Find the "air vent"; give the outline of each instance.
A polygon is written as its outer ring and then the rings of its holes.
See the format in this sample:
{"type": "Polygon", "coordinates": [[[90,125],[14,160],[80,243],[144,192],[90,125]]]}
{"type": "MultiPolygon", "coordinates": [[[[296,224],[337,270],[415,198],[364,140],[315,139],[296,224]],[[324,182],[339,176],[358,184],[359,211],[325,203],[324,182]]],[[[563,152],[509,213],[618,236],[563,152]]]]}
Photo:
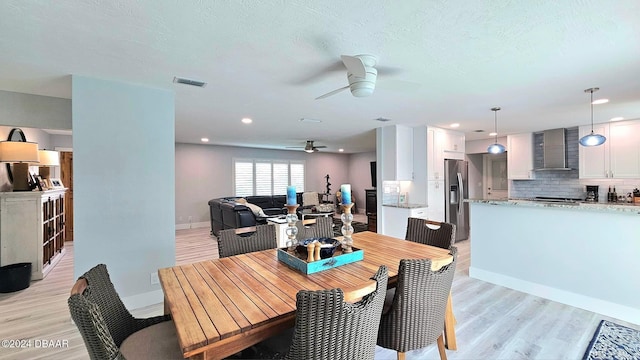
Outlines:
{"type": "Polygon", "coordinates": [[[300,122],[313,123],[321,123],[322,121],[322,120],[310,118],[303,118],[299,119],[300,122]]]}
{"type": "Polygon", "coordinates": [[[193,86],[200,87],[205,87],[207,83],[202,81],[195,80],[177,77],[174,77],[173,82],[175,83],[193,86]]]}
{"type": "Polygon", "coordinates": [[[392,120],[390,119],[380,117],[375,119],[374,120],[382,122],[387,122],[392,120]]]}

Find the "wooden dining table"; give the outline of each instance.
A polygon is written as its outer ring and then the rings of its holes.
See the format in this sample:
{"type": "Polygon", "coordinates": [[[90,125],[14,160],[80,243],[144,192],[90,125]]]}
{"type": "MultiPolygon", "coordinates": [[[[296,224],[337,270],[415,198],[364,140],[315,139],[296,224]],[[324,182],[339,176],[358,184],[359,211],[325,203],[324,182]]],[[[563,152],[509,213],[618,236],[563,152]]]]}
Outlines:
{"type": "MultiPolygon", "coordinates": [[[[276,249],[267,250],[160,269],[159,278],[164,294],[166,313],[170,313],[175,324],[180,347],[185,358],[198,359],[219,359],[227,357],[294,326],[296,305],[296,294],[301,290],[315,290],[335,288],[349,288],[368,281],[382,264],[388,267],[390,288],[395,286],[400,259],[430,258],[435,269],[452,262],[452,257],[447,250],[366,231],[353,234],[353,246],[364,251],[363,260],[308,275],[292,268],[277,259],[276,249]]],[[[455,322],[450,295],[447,307],[445,322],[445,343],[449,349],[456,350],[454,327],[455,322]]]]}

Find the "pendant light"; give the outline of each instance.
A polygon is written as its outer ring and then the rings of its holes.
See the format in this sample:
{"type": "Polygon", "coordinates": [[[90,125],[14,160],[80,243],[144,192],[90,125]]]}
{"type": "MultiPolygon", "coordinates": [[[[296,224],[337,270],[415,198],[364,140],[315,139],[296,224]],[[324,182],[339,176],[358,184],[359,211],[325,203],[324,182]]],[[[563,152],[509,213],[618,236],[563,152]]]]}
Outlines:
{"type": "Polygon", "coordinates": [[[506,149],[505,148],[502,144],[498,144],[497,139],[497,111],[501,110],[501,108],[499,107],[495,107],[490,109],[495,112],[494,113],[494,121],[495,131],[494,129],[495,137],[495,142],[487,148],[487,151],[491,154],[497,154],[504,153],[506,149]]]}
{"type": "Polygon", "coordinates": [[[592,94],[590,96],[591,100],[590,104],[591,108],[591,133],[579,139],[579,141],[582,146],[597,146],[601,145],[606,141],[606,137],[602,135],[594,133],[593,128],[593,92],[597,91],[600,89],[596,87],[594,88],[585,89],[584,92],[592,94]]]}

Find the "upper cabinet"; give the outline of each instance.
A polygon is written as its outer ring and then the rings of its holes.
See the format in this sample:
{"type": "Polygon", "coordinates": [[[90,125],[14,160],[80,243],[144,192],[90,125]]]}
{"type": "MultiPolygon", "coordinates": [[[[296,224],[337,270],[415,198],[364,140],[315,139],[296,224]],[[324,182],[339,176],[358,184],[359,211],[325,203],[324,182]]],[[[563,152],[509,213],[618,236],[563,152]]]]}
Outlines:
{"type": "MultiPolygon", "coordinates": [[[[607,139],[603,145],[591,147],[579,146],[579,164],[580,162],[579,174],[580,178],[585,179],[620,178],[640,178],[640,142],[637,137],[640,132],[640,121],[624,121],[604,124],[594,124],[594,132],[605,136],[607,139]]],[[[591,126],[581,126],[579,129],[579,137],[587,135],[591,132],[591,126]]]]}
{"type": "Polygon", "coordinates": [[[534,167],[533,134],[534,133],[522,133],[524,134],[508,135],[507,138],[507,171],[508,179],[513,180],[529,180],[534,179],[533,167],[534,167]]]}
{"type": "Polygon", "coordinates": [[[382,156],[382,180],[391,180],[404,181],[413,179],[413,129],[410,127],[397,125],[383,127],[378,129],[380,133],[382,156]]]}
{"type": "Polygon", "coordinates": [[[465,152],[465,137],[463,133],[455,131],[448,130],[444,130],[444,135],[442,141],[442,148],[443,154],[445,159],[451,159],[464,160],[465,152]]]}
{"type": "Polygon", "coordinates": [[[610,153],[610,177],[615,178],[640,178],[640,121],[626,121],[624,122],[615,122],[610,124],[610,129],[609,134],[611,138],[611,144],[609,145],[610,153]]]}
{"type": "Polygon", "coordinates": [[[444,159],[451,159],[464,160],[465,152],[465,137],[463,133],[434,127],[427,127],[427,174],[428,180],[440,180],[444,179],[444,159]]]}

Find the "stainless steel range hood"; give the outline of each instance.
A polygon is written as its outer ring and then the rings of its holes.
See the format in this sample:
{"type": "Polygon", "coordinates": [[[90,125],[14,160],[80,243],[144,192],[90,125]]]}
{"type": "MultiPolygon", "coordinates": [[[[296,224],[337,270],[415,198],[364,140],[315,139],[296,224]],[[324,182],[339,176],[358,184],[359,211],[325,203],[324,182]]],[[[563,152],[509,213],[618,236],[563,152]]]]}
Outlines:
{"type": "Polygon", "coordinates": [[[561,128],[559,129],[545,130],[543,133],[543,168],[537,168],[536,171],[551,170],[574,170],[567,167],[567,155],[565,139],[566,137],[566,129],[561,128]]]}

